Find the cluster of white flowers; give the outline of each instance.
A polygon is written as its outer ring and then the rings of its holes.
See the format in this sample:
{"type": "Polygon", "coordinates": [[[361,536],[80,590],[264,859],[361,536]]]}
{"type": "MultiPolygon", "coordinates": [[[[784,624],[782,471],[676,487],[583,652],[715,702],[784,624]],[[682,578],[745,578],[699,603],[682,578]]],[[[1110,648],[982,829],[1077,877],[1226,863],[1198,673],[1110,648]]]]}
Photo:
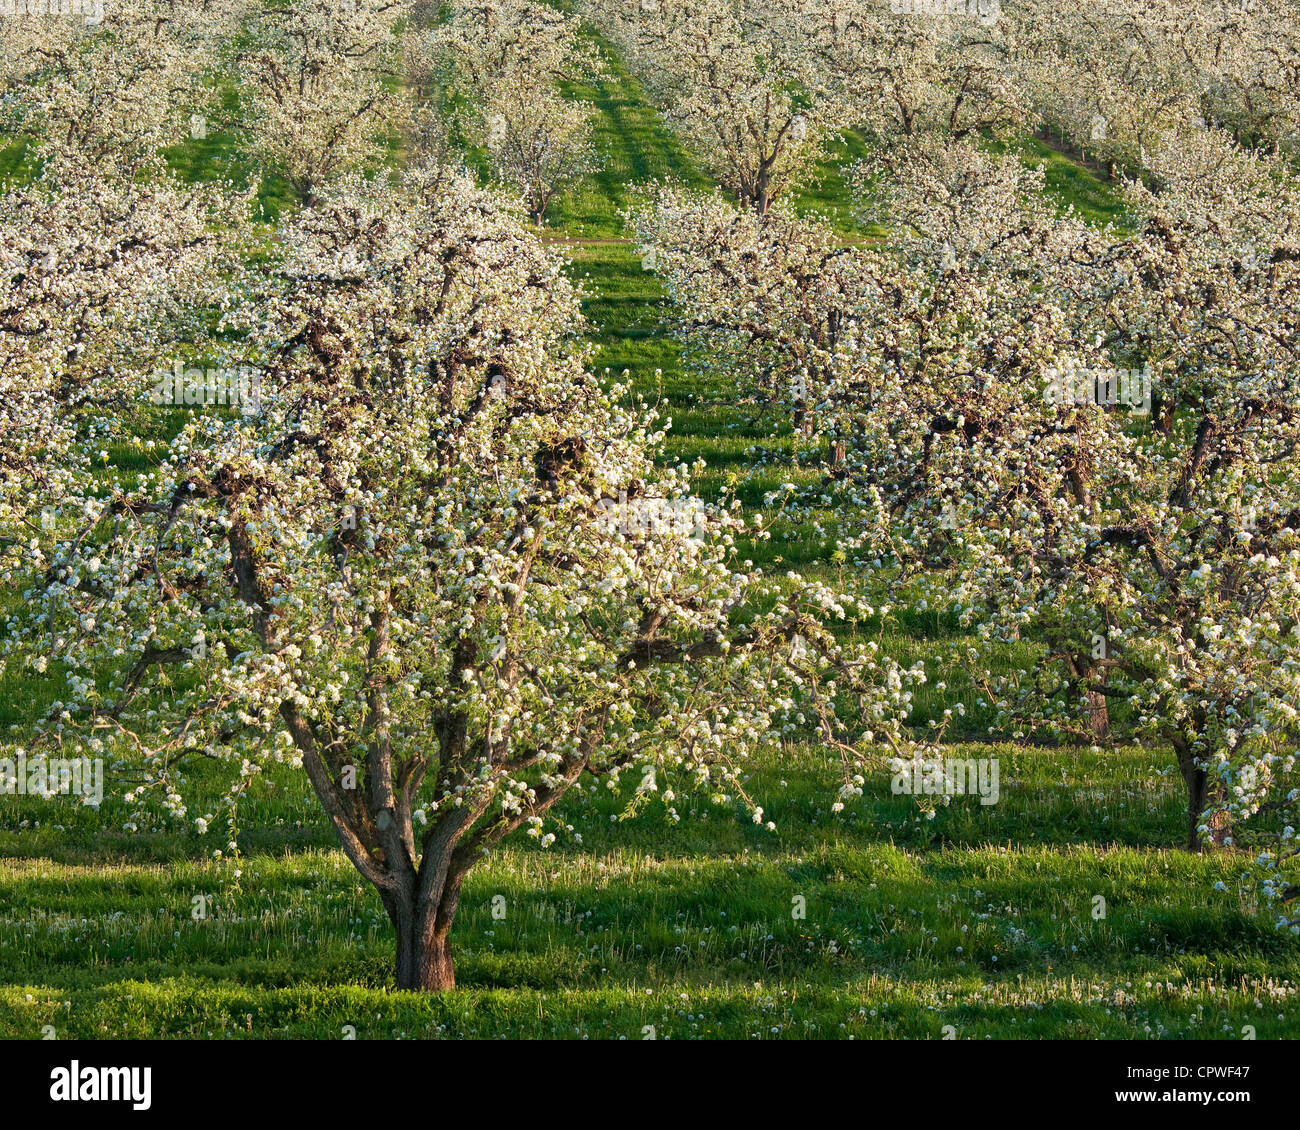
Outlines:
{"type": "MultiPolygon", "coordinates": [[[[984,644],[955,657],[1013,737],[1039,729],[1095,742],[1116,726],[1167,747],[1188,789],[1188,845],[1230,842],[1263,808],[1294,825],[1295,799],[1278,786],[1292,779],[1300,738],[1294,609],[1300,604],[1300,434],[1300,187],[1284,159],[1245,149],[1217,128],[1168,128],[1140,152],[1143,176],[1123,185],[1131,221],[1123,228],[1090,226],[1070,211],[1060,215],[1043,192],[1042,173],[964,142],[951,127],[901,130],[856,173],[863,215],[890,233],[876,246],[844,246],[827,225],[779,211],[763,218],[723,197],[665,187],[646,194],[631,213],[639,243],[682,310],[684,342],[774,396],[787,396],[804,435],[830,437],[831,478],[800,491],[789,483],[765,501],[798,518],[832,505],[843,520],[839,557],[866,570],[905,565],[897,597],[919,609],[953,610],[984,644]],[[1043,396],[1052,373],[1108,374],[1106,396],[1043,396]],[[1016,641],[1031,641],[1043,658],[1035,668],[1004,672],[999,656],[1016,641]],[[1138,373],[1139,389],[1108,391],[1116,372],[1138,373]]],[[[1298,855],[1283,829],[1288,849],[1265,856],[1268,868],[1291,868],[1298,855]]],[[[1031,106],[1044,92],[1026,80],[1006,105],[1031,106]]],[[[963,711],[948,709],[938,733],[963,711]]]]}

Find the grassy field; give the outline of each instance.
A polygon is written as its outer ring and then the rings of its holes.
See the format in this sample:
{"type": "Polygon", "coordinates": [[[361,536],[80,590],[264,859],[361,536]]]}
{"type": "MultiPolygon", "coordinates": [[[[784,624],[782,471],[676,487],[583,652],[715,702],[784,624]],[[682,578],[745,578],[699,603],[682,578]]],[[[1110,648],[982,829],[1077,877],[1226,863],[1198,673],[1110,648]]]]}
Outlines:
{"type": "Polygon", "coordinates": [[[1101,754],[967,746],[966,755],[1001,758],[1001,801],[989,807],[963,797],[928,822],[882,782],[845,818],[828,811],[833,777],[817,749],[792,748],[777,763],[757,765],[748,787],[762,797],[780,830],[774,835],[705,804],[683,808],[675,826],[653,810],[638,823],[617,824],[614,802],[568,803],[564,815],[583,834],[583,849],[510,846],[471,874],[455,933],[459,989],[435,1000],[391,991],[391,930],[376,897],[341,856],[296,777],[269,780],[246,804],[239,860],[210,858],[212,840],[167,831],[107,835],[90,812],[37,801],[8,806],[0,846],[0,1034],[38,1039],[48,1024],[62,1037],[341,1037],[351,1024],[359,1038],[576,1036],[641,1039],[650,1025],[658,1038],[941,1037],[946,1024],[960,1037],[1233,1038],[1251,1024],[1261,1039],[1295,1034],[1296,949],[1231,888],[1239,865],[1228,856],[1197,857],[1178,851],[1183,801],[1156,758],[1135,748],[1101,754]]]}
{"type": "MultiPolygon", "coordinates": [[[[1000,803],[961,798],[929,820],[879,779],[845,815],[831,815],[836,771],[821,748],[799,745],[755,766],[747,786],[779,829],[766,833],[738,811],[679,801],[680,823],[669,823],[657,801],[640,821],[619,823],[615,802],[599,794],[562,808],[584,842],[540,851],[530,841],[509,846],[471,873],[454,934],[459,989],[435,998],[392,990],[392,934],[377,896],[347,864],[300,776],[271,772],[242,804],[234,854],[219,820],[207,838],[164,826],[126,833],[127,810],[110,798],[100,811],[10,796],[0,807],[0,1037],[55,1037],[582,1038],[1240,1038],[1249,1025],[1260,1039],[1300,1035],[1300,948],[1238,889],[1239,856],[1186,854],[1183,786],[1160,751],[986,746],[973,739],[988,722],[973,710],[953,755],[1000,759],[1000,803]]],[[[817,472],[791,465],[787,422],[686,365],[665,326],[672,315],[654,275],[643,270],[620,217],[629,184],[667,175],[703,187],[709,182],[665,130],[634,79],[617,62],[599,88],[569,91],[597,104],[605,168],[556,202],[543,236],[566,245],[575,276],[584,278],[597,367],[630,371],[637,391],[673,418],[667,458],[707,460],[702,494],[735,490],[752,511],[778,483],[817,472]]],[[[1047,190],[1099,223],[1121,215],[1113,189],[1037,140],[1025,141],[1024,159],[1048,165],[1047,190]]],[[[846,238],[862,238],[844,188],[843,165],[864,152],[850,137],[797,206],[826,216],[846,238]]],[[[906,615],[882,639],[903,659],[936,658],[958,639],[940,618],[906,615]]],[[[829,571],[827,534],[786,523],[755,560],[829,571]]],[[[11,684],[0,689],[0,722],[20,727],[54,688],[11,684]]],[[[219,137],[175,157],[192,176],[224,152],[219,137]]],[[[191,813],[217,810],[219,782],[199,780],[191,813]]],[[[941,712],[944,698],[931,689],[918,705],[918,722],[941,712]]]]}

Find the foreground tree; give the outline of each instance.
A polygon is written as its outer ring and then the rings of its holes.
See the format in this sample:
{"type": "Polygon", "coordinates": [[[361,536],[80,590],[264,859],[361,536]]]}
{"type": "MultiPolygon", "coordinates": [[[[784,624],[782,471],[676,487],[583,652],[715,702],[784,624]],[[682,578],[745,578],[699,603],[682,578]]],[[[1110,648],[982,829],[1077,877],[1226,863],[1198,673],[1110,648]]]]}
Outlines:
{"type": "Polygon", "coordinates": [[[450,936],[465,876],[486,851],[520,828],[550,844],[552,809],[586,774],[616,790],[630,786],[629,809],[659,791],[670,812],[677,791],[695,787],[764,821],[741,781],[748,754],[810,724],[842,758],[847,785],[885,750],[900,751],[914,674],[839,642],[826,623],[872,613],[820,584],[788,578],[785,596],[731,556],[736,519],[691,502],[684,467],[655,476],[653,417],[624,410],[592,380],[571,341],[581,316],[561,258],[521,231],[517,215],[463,178],[417,168],[397,185],[348,177],[283,229],[278,264],[245,314],[233,307],[226,328],[248,330],[243,349],[265,369],[262,416],[196,415],[152,474],[107,488],[72,457],[57,463],[66,483],[52,524],[33,524],[44,567],[32,575],[12,559],[8,577],[31,596],[4,642],[6,669],[56,659],[67,667],[70,694],[51,708],[30,745],[106,742],[145,775],[135,800],[158,796],[175,817],[185,817],[184,780],[193,758],[212,758],[234,770],[232,800],[271,762],[301,764],[356,870],[376,887],[396,930],[398,987],[442,990],[454,984],[450,936]]]}

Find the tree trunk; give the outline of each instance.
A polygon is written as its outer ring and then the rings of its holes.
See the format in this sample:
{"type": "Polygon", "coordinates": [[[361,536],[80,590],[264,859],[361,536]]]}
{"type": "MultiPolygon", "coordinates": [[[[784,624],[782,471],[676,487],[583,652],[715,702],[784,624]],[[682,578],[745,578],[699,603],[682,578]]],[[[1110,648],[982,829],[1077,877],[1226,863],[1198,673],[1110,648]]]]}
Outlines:
{"type": "Polygon", "coordinates": [[[1172,435],[1176,409],[1176,402],[1164,398],[1158,392],[1152,391],[1152,428],[1166,437],[1172,435]]]}
{"type": "MultiPolygon", "coordinates": [[[[1089,733],[1095,742],[1107,741],[1111,733],[1107,698],[1104,693],[1082,687],[1087,712],[1089,733]]],[[[1097,670],[1087,653],[1079,653],[1068,661],[1070,672],[1080,685],[1086,683],[1097,670]]],[[[1105,669],[1102,668],[1100,681],[1105,682],[1105,669]]]]}
{"type": "Polygon", "coordinates": [[[455,981],[450,935],[458,903],[460,880],[450,880],[439,899],[433,899],[418,908],[414,887],[399,894],[383,894],[383,902],[395,929],[396,939],[395,981],[398,989],[435,992],[454,989],[455,981]]]}
{"type": "Polygon", "coordinates": [[[1089,719],[1089,729],[1094,740],[1100,742],[1110,738],[1110,726],[1107,700],[1105,695],[1098,691],[1090,690],[1085,692],[1089,719]]]}
{"type": "MultiPolygon", "coordinates": [[[[1099,690],[1087,690],[1086,696],[1089,718],[1089,727],[1095,741],[1100,743],[1109,740],[1111,733],[1107,696],[1099,690]]],[[[1098,681],[1103,684],[1106,682],[1107,668],[1101,668],[1098,672],[1098,681]]]]}
{"type": "Polygon", "coordinates": [[[397,935],[396,983],[398,989],[437,992],[456,988],[449,934],[436,933],[425,935],[411,931],[397,935]]]}
{"type": "Polygon", "coordinates": [[[1205,769],[1198,767],[1192,759],[1180,758],[1179,766],[1188,789],[1188,831],[1187,850],[1193,852],[1222,847],[1232,832],[1231,820],[1225,812],[1217,812],[1209,819],[1209,837],[1203,840],[1199,831],[1202,813],[1212,804],[1220,802],[1224,798],[1223,783],[1217,778],[1211,778],[1205,769]]]}
{"type": "Polygon", "coordinates": [[[766,169],[760,167],[755,180],[753,199],[756,210],[760,216],[765,217],[769,214],[772,202],[770,183],[770,175],[766,169]]]}

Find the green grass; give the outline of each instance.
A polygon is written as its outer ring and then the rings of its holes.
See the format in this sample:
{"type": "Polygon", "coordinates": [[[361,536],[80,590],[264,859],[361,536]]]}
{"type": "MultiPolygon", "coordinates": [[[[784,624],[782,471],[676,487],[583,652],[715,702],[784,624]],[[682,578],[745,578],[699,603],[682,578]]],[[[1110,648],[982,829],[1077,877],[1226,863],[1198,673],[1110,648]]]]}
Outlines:
{"type": "MultiPolygon", "coordinates": [[[[217,813],[206,838],[176,824],[124,831],[130,812],[110,796],[98,812],[66,801],[7,797],[0,806],[0,1038],[40,1038],[48,1024],[59,1037],[341,1038],[566,1037],[655,1038],[940,1038],[949,1024],[960,1038],[1238,1038],[1247,1024],[1263,1039],[1300,1034],[1300,950],[1237,885],[1242,856],[1184,854],[1183,787],[1160,750],[1015,747],[978,741],[992,720],[956,675],[918,695],[914,722],[936,720],[956,700],[968,705],[952,755],[999,759],[1001,799],[992,806],[961,796],[928,819],[879,777],[841,815],[832,812],[838,767],[821,747],[795,744],[754,763],[746,785],[778,830],[757,828],[741,810],[684,798],[675,824],[656,801],[639,821],[618,822],[619,803],[591,781],[558,812],[583,837],[543,851],[529,841],[509,844],[470,874],[453,937],[459,988],[436,997],[394,991],[392,933],[377,896],[350,868],[301,777],[275,766],[240,805],[236,857],[213,858],[227,847],[219,780],[200,767],[191,780],[190,814],[217,813]],[[204,896],[207,916],[193,917],[196,896],[204,896]]],[[[709,184],[647,102],[638,82],[611,53],[611,75],[597,86],[566,91],[593,103],[605,166],[554,203],[542,236],[562,243],[584,285],[596,367],[630,371],[635,391],[673,419],[665,460],[707,461],[697,489],[709,499],[736,495],[752,516],[782,482],[813,483],[818,471],[797,463],[788,419],[742,398],[726,381],[687,366],[667,329],[673,315],[655,275],[642,269],[621,218],[630,184],[667,176],[701,188],[709,184]]],[[[1123,218],[1113,187],[1032,138],[1019,147],[1023,160],[1047,165],[1046,192],[1094,223],[1123,218]]],[[[833,513],[775,524],[773,540],[744,548],[760,564],[832,574],[833,513]]],[[[888,655],[940,665],[966,639],[949,618],[902,609],[888,624],[866,625],[888,655]]],[[[852,134],[793,202],[799,212],[822,214],[845,239],[862,239],[844,173],[865,151],[852,134]]],[[[41,681],[10,679],[0,686],[0,724],[19,727],[60,694],[62,673],[54,668],[41,681]]],[[[229,135],[211,134],[168,155],[182,175],[200,180],[240,164],[229,135]]],[[[150,456],[129,444],[113,450],[106,476],[143,470],[150,456]]],[[[0,176],[22,176],[25,155],[15,146],[0,151],[0,176]]],[[[268,181],[261,193],[269,216],[290,202],[284,186],[268,181]]],[[[1007,649],[1007,665],[1032,665],[1031,644],[1007,649]]]]}
{"type": "Polygon", "coordinates": [[[607,76],[596,85],[564,84],[564,95],[593,104],[595,111],[595,143],[603,167],[554,204],[548,214],[548,223],[579,239],[621,239],[627,236],[618,213],[629,205],[628,187],[658,180],[670,180],[698,188],[712,187],[647,101],[642,87],[607,41],[593,32],[592,39],[600,45],[607,63],[607,76]]]}
{"type": "Polygon", "coordinates": [[[1024,164],[1031,167],[1042,167],[1044,171],[1043,190],[1062,208],[1071,207],[1088,223],[1099,226],[1113,222],[1120,228],[1124,228],[1125,210],[1117,187],[1038,138],[1026,137],[1014,148],[1024,164]]]}
{"type": "Polygon", "coordinates": [[[847,241],[882,235],[884,229],[860,223],[853,201],[848,178],[852,166],[868,156],[868,148],[861,135],[853,131],[845,131],[841,136],[832,140],[828,146],[829,158],[815,170],[811,184],[799,187],[793,194],[792,202],[797,213],[804,216],[816,216],[824,220],[847,241]]]}
{"type": "Polygon", "coordinates": [[[961,797],[928,821],[879,781],[846,817],[828,810],[833,769],[818,750],[796,746],[756,767],[750,784],[779,826],[775,835],[704,803],[681,805],[681,823],[667,824],[660,807],[635,823],[615,825],[616,803],[599,789],[588,805],[567,801],[562,815],[583,835],[583,845],[510,845],[471,873],[454,933],[459,989],[442,1000],[425,1000],[391,990],[391,932],[378,900],[337,850],[299,779],[276,776],[243,812],[245,855],[237,864],[205,858],[224,837],[160,831],[116,839],[68,801],[21,801],[22,820],[0,833],[0,1036],[36,1038],[47,1023],[64,1037],[338,1036],[351,1023],[362,1037],[573,1036],[640,1038],[647,1023],[659,1037],[938,1037],[948,1023],[964,1038],[1033,1036],[1223,1038],[1252,1023],[1262,1039],[1295,1031],[1300,964],[1293,946],[1232,889],[1235,861],[1180,853],[1181,797],[1156,760],[1138,748],[1100,755],[968,746],[966,755],[1000,757],[1002,797],[996,806],[961,797]],[[193,918],[195,896],[208,896],[206,917],[193,918]],[[1106,899],[1105,918],[1093,917],[1096,896],[1106,899]]]}

